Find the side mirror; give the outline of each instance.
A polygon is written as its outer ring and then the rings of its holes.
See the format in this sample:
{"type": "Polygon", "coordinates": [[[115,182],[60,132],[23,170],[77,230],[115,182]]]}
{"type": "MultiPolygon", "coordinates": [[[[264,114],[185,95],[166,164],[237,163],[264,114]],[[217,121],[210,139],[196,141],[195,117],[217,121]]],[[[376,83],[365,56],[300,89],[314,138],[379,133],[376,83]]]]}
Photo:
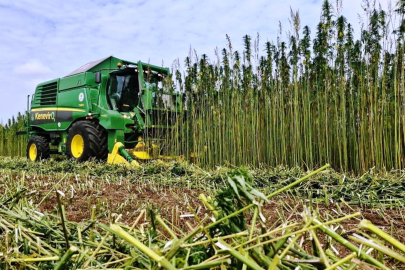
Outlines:
{"type": "Polygon", "coordinates": [[[101,84],[101,72],[99,71],[98,70],[95,74],[95,83],[99,84],[100,82],[101,84]]]}

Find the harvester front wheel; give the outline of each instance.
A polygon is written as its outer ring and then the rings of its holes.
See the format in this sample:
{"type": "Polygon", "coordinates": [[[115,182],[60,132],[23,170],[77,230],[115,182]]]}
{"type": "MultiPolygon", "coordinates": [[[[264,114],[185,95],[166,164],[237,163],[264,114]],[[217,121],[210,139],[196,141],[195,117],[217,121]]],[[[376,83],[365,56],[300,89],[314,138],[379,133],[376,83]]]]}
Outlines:
{"type": "Polygon", "coordinates": [[[43,137],[41,136],[34,136],[29,139],[27,146],[27,158],[32,161],[39,161],[43,159],[48,159],[50,156],[50,149],[48,141],[43,137]]]}
{"type": "Polygon", "coordinates": [[[108,153],[109,153],[108,148],[108,134],[106,130],[100,125],[97,126],[98,130],[98,134],[100,138],[100,145],[101,145],[99,154],[97,158],[101,160],[102,161],[107,161],[108,153]]]}
{"type": "Polygon", "coordinates": [[[67,154],[69,158],[72,158],[78,161],[86,161],[91,158],[95,158],[99,159],[104,149],[103,145],[106,141],[101,137],[105,135],[97,124],[89,121],[79,121],[74,123],[69,130],[67,138],[67,154]]]}

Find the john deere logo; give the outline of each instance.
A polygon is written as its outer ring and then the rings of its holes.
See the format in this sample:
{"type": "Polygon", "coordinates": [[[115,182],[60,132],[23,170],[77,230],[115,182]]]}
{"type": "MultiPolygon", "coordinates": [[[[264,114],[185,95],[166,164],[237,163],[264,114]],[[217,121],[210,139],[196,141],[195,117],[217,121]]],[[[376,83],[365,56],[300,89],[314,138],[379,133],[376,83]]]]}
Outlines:
{"type": "Polygon", "coordinates": [[[48,112],[46,113],[35,113],[35,120],[50,120],[55,121],[55,113],[53,112],[48,112]]]}

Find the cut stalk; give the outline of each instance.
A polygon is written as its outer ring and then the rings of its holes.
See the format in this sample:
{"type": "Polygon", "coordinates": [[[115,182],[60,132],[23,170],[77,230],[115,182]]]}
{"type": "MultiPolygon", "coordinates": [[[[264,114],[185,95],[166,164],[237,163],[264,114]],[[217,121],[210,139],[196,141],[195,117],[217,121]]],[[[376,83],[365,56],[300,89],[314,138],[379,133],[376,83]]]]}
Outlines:
{"type": "Polygon", "coordinates": [[[326,270],[332,270],[338,268],[338,267],[343,265],[345,263],[356,257],[358,255],[354,252],[352,253],[339,261],[330,266],[325,269],[326,270]]]}
{"type": "Polygon", "coordinates": [[[156,215],[156,221],[170,234],[173,239],[178,239],[177,235],[166,225],[159,215],[156,215]]]}
{"type": "Polygon", "coordinates": [[[157,254],[138,240],[133,237],[125,231],[119,226],[115,224],[110,224],[110,228],[114,233],[133,245],[153,260],[164,267],[170,270],[175,270],[176,268],[164,257],[157,254]]]}
{"type": "MultiPolygon", "coordinates": [[[[298,180],[266,196],[267,200],[275,196],[284,191],[289,189],[294,186],[302,182],[331,166],[328,164],[325,165],[317,170],[312,172],[298,180]]],[[[247,206],[217,221],[206,226],[205,229],[208,229],[213,227],[230,218],[236,216],[245,211],[255,206],[255,204],[251,204],[247,206]]]]}
{"type": "MultiPolygon", "coordinates": [[[[350,250],[357,253],[359,258],[360,258],[383,269],[388,270],[390,269],[377,260],[373,258],[369,255],[359,249],[358,247],[351,243],[335,232],[327,227],[322,225],[318,228],[330,236],[335,240],[340,243],[346,247],[350,250]]],[[[319,221],[315,219],[313,222],[315,224],[320,225],[323,224],[319,221]]]]}
{"type": "Polygon", "coordinates": [[[349,236],[349,240],[350,239],[364,245],[368,246],[385,254],[397,260],[405,263],[405,257],[401,255],[389,248],[385,246],[379,244],[373,241],[374,240],[367,239],[359,235],[354,234],[353,236],[349,236]]]}
{"type": "Polygon", "coordinates": [[[61,222],[63,230],[63,232],[66,244],[66,248],[69,249],[70,246],[69,243],[67,232],[66,226],[65,225],[64,214],[60,197],[60,192],[58,189],[56,192],[58,204],[60,214],[61,222]]]}
{"type": "Polygon", "coordinates": [[[258,265],[257,264],[255,261],[251,260],[240,253],[233,248],[229,245],[221,240],[219,240],[216,244],[221,250],[222,252],[226,252],[231,254],[233,256],[240,261],[245,264],[252,269],[257,270],[262,270],[263,268],[258,265]]]}
{"type": "Polygon", "coordinates": [[[378,228],[368,220],[362,220],[359,225],[359,228],[361,228],[369,230],[373,232],[377,235],[397,248],[403,252],[405,252],[405,245],[401,243],[397,240],[378,228]]]}
{"type": "Polygon", "coordinates": [[[223,260],[219,260],[211,262],[203,263],[196,265],[191,266],[187,266],[183,268],[180,269],[182,270],[190,270],[205,269],[209,269],[223,265],[230,265],[231,263],[231,259],[221,259],[223,260]]]}
{"type": "Polygon", "coordinates": [[[54,270],[59,270],[64,268],[65,266],[69,261],[73,254],[77,253],[79,250],[78,248],[74,246],[70,246],[69,248],[62,257],[58,264],[54,267],[54,270]]]}

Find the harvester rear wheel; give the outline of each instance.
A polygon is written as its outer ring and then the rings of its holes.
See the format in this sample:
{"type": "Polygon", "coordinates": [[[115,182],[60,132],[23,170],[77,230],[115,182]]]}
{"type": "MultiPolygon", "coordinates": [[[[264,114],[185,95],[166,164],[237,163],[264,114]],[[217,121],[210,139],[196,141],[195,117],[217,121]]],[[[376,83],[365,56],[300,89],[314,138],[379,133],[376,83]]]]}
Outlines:
{"type": "Polygon", "coordinates": [[[39,161],[44,159],[48,159],[50,156],[50,147],[48,142],[45,137],[39,136],[34,136],[29,139],[27,146],[27,158],[32,161],[39,161]]]}
{"type": "Polygon", "coordinates": [[[67,138],[67,154],[69,158],[72,158],[80,162],[89,160],[90,158],[103,159],[105,150],[106,139],[104,138],[106,132],[98,125],[90,121],[78,121],[73,124],[69,130],[67,138]]]}

